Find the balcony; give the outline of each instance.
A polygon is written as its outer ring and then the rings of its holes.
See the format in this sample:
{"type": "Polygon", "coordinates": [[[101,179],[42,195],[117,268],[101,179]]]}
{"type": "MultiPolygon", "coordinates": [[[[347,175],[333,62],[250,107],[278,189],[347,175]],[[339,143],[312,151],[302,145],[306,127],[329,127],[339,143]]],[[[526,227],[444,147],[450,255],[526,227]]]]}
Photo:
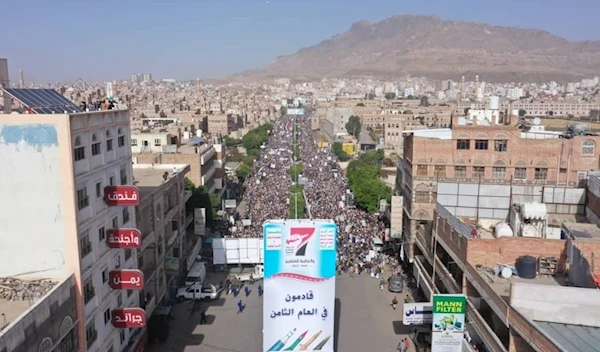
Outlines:
{"type": "Polygon", "coordinates": [[[185,190],[184,193],[184,203],[185,203],[192,197],[193,193],[191,190],[185,190]]]}
{"type": "Polygon", "coordinates": [[[139,269],[143,272],[145,280],[145,282],[149,282],[155,276],[157,269],[156,260],[152,259],[153,260],[144,259],[143,261],[143,265],[141,265],[139,269]]]}
{"type": "MultiPolygon", "coordinates": [[[[156,296],[154,293],[154,287],[151,288],[151,289],[147,291],[144,290],[143,302],[141,299],[141,306],[145,311],[148,316],[151,316],[152,313],[156,307],[156,296]]],[[[153,279],[152,281],[152,286],[156,285],[153,279]]]]}
{"type": "Polygon", "coordinates": [[[172,235],[168,238],[167,239],[167,248],[171,247],[176,241],[179,236],[179,232],[178,230],[174,230],[173,232],[172,230],[172,235]]]}
{"type": "Polygon", "coordinates": [[[216,171],[216,167],[212,166],[205,174],[202,175],[201,180],[203,186],[207,185],[209,182],[213,177],[216,171]]]}
{"type": "Polygon", "coordinates": [[[139,152],[140,154],[145,153],[161,152],[160,151],[160,147],[156,147],[156,150],[152,150],[154,149],[150,146],[142,146],[139,148],[139,152]]]}
{"type": "Polygon", "coordinates": [[[201,157],[201,165],[205,165],[205,163],[211,159],[216,153],[215,149],[212,147],[210,147],[201,157]]]}

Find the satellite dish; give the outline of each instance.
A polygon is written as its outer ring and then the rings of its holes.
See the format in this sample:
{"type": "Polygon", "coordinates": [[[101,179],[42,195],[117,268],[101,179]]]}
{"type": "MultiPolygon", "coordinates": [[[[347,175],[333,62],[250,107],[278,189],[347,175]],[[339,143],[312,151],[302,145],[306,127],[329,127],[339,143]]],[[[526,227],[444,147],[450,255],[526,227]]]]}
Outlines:
{"type": "Polygon", "coordinates": [[[537,118],[534,118],[533,123],[535,125],[540,125],[541,123],[541,119],[539,117],[535,117],[537,118]]]}

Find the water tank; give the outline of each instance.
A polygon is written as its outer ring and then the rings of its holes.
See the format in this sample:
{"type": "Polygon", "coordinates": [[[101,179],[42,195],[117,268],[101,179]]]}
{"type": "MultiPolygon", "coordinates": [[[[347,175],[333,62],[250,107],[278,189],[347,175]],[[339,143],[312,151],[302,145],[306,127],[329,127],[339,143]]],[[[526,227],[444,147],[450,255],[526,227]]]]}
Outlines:
{"type": "Polygon", "coordinates": [[[518,271],[521,278],[532,279],[536,278],[537,274],[536,275],[537,260],[534,256],[526,255],[518,258],[517,260],[516,267],[518,271]]]}
{"type": "Polygon", "coordinates": [[[528,224],[525,224],[522,229],[521,233],[522,237],[541,237],[541,235],[538,230],[537,228],[532,225],[528,224]]]}
{"type": "Polygon", "coordinates": [[[188,140],[190,139],[190,132],[188,131],[184,131],[183,134],[183,139],[188,140]]]}
{"type": "Polygon", "coordinates": [[[495,236],[496,238],[503,237],[509,237],[513,236],[513,232],[510,226],[506,223],[502,222],[497,224],[494,229],[495,236]]]}
{"type": "Polygon", "coordinates": [[[202,135],[203,131],[199,129],[200,130],[196,130],[196,136],[198,137],[202,137],[202,135]]]}
{"type": "Polygon", "coordinates": [[[489,109],[492,110],[499,110],[500,102],[499,97],[497,96],[491,96],[490,98],[489,105],[489,109]]]}

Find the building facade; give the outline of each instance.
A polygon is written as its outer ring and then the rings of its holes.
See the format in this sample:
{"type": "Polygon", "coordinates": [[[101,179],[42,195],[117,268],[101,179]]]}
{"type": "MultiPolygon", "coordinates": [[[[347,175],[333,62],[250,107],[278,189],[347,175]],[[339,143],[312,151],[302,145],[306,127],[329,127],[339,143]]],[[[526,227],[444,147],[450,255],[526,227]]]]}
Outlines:
{"type": "Polygon", "coordinates": [[[141,329],[116,329],[110,321],[114,309],[139,307],[138,295],[131,291],[112,289],[109,284],[109,272],[137,268],[136,249],[111,249],[106,242],[109,231],[124,228],[136,228],[134,208],[130,206],[108,206],[105,200],[106,187],[132,185],[131,153],[129,135],[129,112],[124,109],[83,113],[43,115],[39,114],[17,115],[5,115],[0,120],[0,161],[11,168],[3,168],[3,178],[12,181],[3,183],[0,187],[9,201],[3,203],[3,213],[6,217],[3,226],[3,233],[24,232],[29,236],[15,238],[4,245],[0,251],[11,265],[4,265],[1,276],[40,272],[46,277],[62,277],[74,273],[77,291],[77,316],[79,345],[83,351],[121,351],[131,343],[130,339],[141,339],[141,329]],[[36,214],[35,222],[26,214],[36,214]],[[32,213],[21,211],[28,208],[32,213]]]}

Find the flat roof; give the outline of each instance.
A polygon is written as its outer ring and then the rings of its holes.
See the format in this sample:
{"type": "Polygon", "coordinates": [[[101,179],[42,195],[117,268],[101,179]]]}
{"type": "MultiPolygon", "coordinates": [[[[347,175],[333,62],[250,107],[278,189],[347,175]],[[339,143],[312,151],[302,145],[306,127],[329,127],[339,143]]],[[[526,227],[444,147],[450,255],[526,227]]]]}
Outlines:
{"type": "Polygon", "coordinates": [[[34,300],[17,301],[13,301],[2,299],[0,299],[0,315],[3,315],[3,319],[0,320],[0,332],[7,326],[18,318],[22,314],[30,308],[36,303],[34,300]],[[4,318],[7,320],[5,324],[4,318]]]}
{"type": "Polygon", "coordinates": [[[533,279],[527,279],[514,275],[512,275],[508,280],[498,275],[495,275],[484,268],[475,268],[478,273],[495,292],[499,296],[507,303],[510,304],[511,283],[522,283],[543,285],[556,286],[567,286],[566,277],[562,275],[550,276],[538,276],[533,279]]]}
{"type": "Polygon", "coordinates": [[[135,180],[135,186],[140,190],[140,197],[153,193],[156,189],[166,182],[167,182],[174,176],[173,171],[175,170],[177,175],[178,174],[189,171],[189,165],[185,164],[133,164],[133,176],[135,180]],[[166,181],[163,176],[166,171],[168,175],[166,181]]]}
{"type": "Polygon", "coordinates": [[[563,223],[562,226],[569,231],[570,235],[577,241],[600,242],[600,229],[597,225],[588,223],[563,223]]]}
{"type": "Polygon", "coordinates": [[[591,352],[598,351],[598,346],[600,346],[600,327],[596,327],[540,321],[534,321],[536,325],[559,344],[561,349],[566,352],[591,352]]]}

